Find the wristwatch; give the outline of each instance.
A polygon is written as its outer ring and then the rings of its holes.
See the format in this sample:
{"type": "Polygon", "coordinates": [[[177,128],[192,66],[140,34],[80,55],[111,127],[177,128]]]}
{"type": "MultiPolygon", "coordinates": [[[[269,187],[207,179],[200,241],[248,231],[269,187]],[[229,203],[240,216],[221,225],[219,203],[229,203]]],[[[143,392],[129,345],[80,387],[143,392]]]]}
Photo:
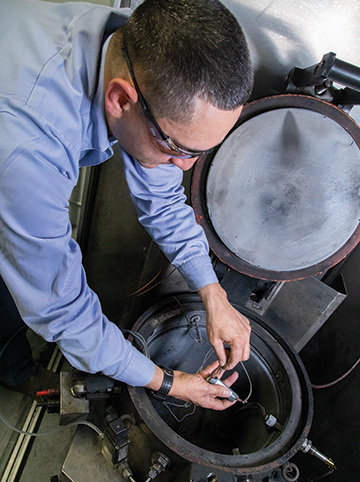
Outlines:
{"type": "Polygon", "coordinates": [[[163,370],[164,376],[161,387],[158,391],[154,392],[154,394],[157,398],[161,400],[165,400],[172,387],[173,383],[174,375],[173,370],[170,368],[159,367],[163,370]]]}

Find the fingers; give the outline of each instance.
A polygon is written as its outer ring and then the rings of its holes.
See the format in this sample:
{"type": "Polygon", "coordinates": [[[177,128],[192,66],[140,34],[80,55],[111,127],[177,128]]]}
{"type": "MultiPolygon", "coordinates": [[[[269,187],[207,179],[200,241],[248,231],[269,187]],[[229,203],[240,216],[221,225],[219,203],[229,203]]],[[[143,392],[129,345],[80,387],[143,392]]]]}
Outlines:
{"type": "Polygon", "coordinates": [[[250,339],[251,329],[249,320],[243,316],[239,312],[239,319],[241,330],[233,335],[231,339],[228,343],[231,347],[229,355],[224,369],[232,369],[241,361],[247,360],[250,356],[250,339]]]}
{"type": "MultiPolygon", "coordinates": [[[[234,404],[236,402],[230,402],[227,398],[230,394],[229,388],[219,385],[214,385],[207,382],[205,378],[211,374],[215,369],[219,367],[218,360],[209,365],[199,373],[195,374],[189,374],[182,372],[174,371],[174,383],[170,393],[170,395],[183,400],[191,402],[204,408],[216,410],[224,410],[234,404]]],[[[230,386],[235,382],[238,377],[238,373],[235,372],[225,379],[226,386],[230,386]]],[[[220,369],[220,374],[223,372],[220,369]]]]}
{"type": "MultiPolygon", "coordinates": [[[[224,410],[229,407],[236,402],[230,402],[228,398],[230,394],[230,390],[223,386],[213,385],[207,383],[206,387],[209,393],[210,397],[207,401],[207,405],[205,406],[203,401],[202,406],[206,408],[210,408],[216,410],[224,410]]],[[[201,376],[208,376],[216,370],[219,366],[217,362],[214,362],[201,372],[201,376]]],[[[237,372],[233,372],[231,375],[224,380],[225,385],[229,387],[237,380],[239,375],[237,372]]],[[[219,379],[223,375],[224,371],[220,368],[216,373],[216,375],[219,379]]]]}
{"type": "Polygon", "coordinates": [[[234,404],[234,402],[231,402],[227,399],[230,395],[230,391],[226,388],[221,386],[208,384],[209,386],[207,390],[208,391],[208,395],[204,401],[203,407],[212,409],[217,410],[223,410],[234,404]]]}
{"type": "Polygon", "coordinates": [[[243,359],[242,357],[244,351],[243,346],[239,346],[238,344],[234,343],[231,347],[230,354],[224,367],[224,369],[228,370],[233,368],[237,365],[239,361],[243,359]]]}
{"type": "MultiPolygon", "coordinates": [[[[218,378],[222,378],[223,373],[224,375],[224,370],[220,368],[218,361],[216,360],[203,369],[199,374],[205,379],[209,376],[218,368],[220,369],[215,373],[218,378]]],[[[235,370],[231,375],[224,380],[224,382],[227,386],[231,386],[238,378],[239,374],[235,370]]]]}
{"type": "Polygon", "coordinates": [[[235,383],[239,376],[238,372],[234,371],[231,375],[224,380],[223,380],[226,385],[230,387],[235,383]]]}
{"type": "Polygon", "coordinates": [[[221,316],[221,314],[215,318],[210,316],[207,320],[207,324],[208,338],[214,349],[218,358],[220,365],[225,369],[233,369],[240,361],[249,359],[250,353],[250,339],[251,329],[249,320],[231,307],[230,311],[225,314],[229,316],[221,316]],[[224,344],[228,345],[231,350],[227,353],[224,344]]]}
{"type": "Polygon", "coordinates": [[[227,363],[227,355],[226,350],[224,344],[222,340],[218,338],[213,339],[215,340],[210,340],[211,343],[217,356],[219,365],[223,368],[227,363]]]}
{"type": "MultiPolygon", "coordinates": [[[[228,408],[233,405],[236,401],[230,402],[227,397],[230,395],[230,391],[223,387],[214,385],[211,385],[211,397],[208,401],[207,409],[208,408],[215,410],[224,410],[228,408]]],[[[230,383],[234,383],[231,380],[230,383]]],[[[234,376],[237,378],[237,375],[234,376]]]]}
{"type": "Polygon", "coordinates": [[[223,367],[226,371],[234,368],[240,361],[244,361],[250,358],[250,343],[247,341],[244,343],[243,339],[239,341],[232,341],[230,353],[226,363],[223,367]]]}
{"type": "Polygon", "coordinates": [[[220,367],[218,360],[215,360],[215,361],[211,363],[201,371],[199,372],[200,374],[203,378],[207,378],[208,376],[214,372],[214,370],[220,367]]]}
{"type": "Polygon", "coordinates": [[[222,411],[228,408],[236,403],[236,401],[234,402],[230,402],[229,400],[225,399],[215,398],[212,403],[208,408],[219,411],[222,411]]]}
{"type": "Polygon", "coordinates": [[[224,343],[218,339],[212,343],[213,347],[218,358],[218,362],[221,367],[225,370],[229,370],[234,368],[240,361],[247,360],[250,355],[250,345],[248,339],[244,340],[244,337],[240,335],[240,336],[234,338],[231,342],[226,342],[232,347],[229,349],[225,348],[224,343]]]}

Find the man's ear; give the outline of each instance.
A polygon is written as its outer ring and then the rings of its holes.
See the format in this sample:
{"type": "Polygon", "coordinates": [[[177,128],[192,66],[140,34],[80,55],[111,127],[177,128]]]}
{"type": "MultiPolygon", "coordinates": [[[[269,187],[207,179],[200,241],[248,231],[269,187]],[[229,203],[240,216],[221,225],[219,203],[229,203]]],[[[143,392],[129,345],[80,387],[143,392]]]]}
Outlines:
{"type": "Polygon", "coordinates": [[[107,90],[105,94],[105,107],[107,112],[112,116],[118,118],[122,115],[124,111],[128,110],[131,106],[133,104],[137,102],[138,98],[136,90],[125,80],[120,78],[115,78],[110,81],[107,90]]]}

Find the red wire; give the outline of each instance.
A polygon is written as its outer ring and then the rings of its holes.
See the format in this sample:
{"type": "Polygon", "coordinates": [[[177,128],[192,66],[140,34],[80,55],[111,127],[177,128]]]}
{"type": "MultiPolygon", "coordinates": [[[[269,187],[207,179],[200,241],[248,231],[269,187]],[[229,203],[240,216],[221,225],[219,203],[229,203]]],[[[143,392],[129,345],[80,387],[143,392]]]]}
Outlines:
{"type": "Polygon", "coordinates": [[[44,390],[42,391],[38,391],[36,392],[36,396],[47,396],[48,394],[48,390],[44,390]]]}
{"type": "Polygon", "coordinates": [[[351,373],[356,367],[360,362],[360,357],[359,357],[352,367],[344,374],[335,380],[326,384],[322,385],[316,385],[312,384],[311,387],[315,389],[321,389],[330,387],[341,381],[351,373]]]}

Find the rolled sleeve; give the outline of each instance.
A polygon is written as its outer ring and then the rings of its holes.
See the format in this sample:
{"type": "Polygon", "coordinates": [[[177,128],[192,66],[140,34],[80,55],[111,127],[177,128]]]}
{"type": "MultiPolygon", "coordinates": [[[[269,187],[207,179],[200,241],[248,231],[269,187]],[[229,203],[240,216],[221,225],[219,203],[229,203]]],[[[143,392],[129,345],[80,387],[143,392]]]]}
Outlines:
{"type": "Polygon", "coordinates": [[[200,255],[192,258],[186,261],[178,266],[178,270],[182,276],[186,279],[190,291],[197,291],[207,285],[213,283],[218,282],[218,279],[215,273],[208,255],[200,255]]]}

